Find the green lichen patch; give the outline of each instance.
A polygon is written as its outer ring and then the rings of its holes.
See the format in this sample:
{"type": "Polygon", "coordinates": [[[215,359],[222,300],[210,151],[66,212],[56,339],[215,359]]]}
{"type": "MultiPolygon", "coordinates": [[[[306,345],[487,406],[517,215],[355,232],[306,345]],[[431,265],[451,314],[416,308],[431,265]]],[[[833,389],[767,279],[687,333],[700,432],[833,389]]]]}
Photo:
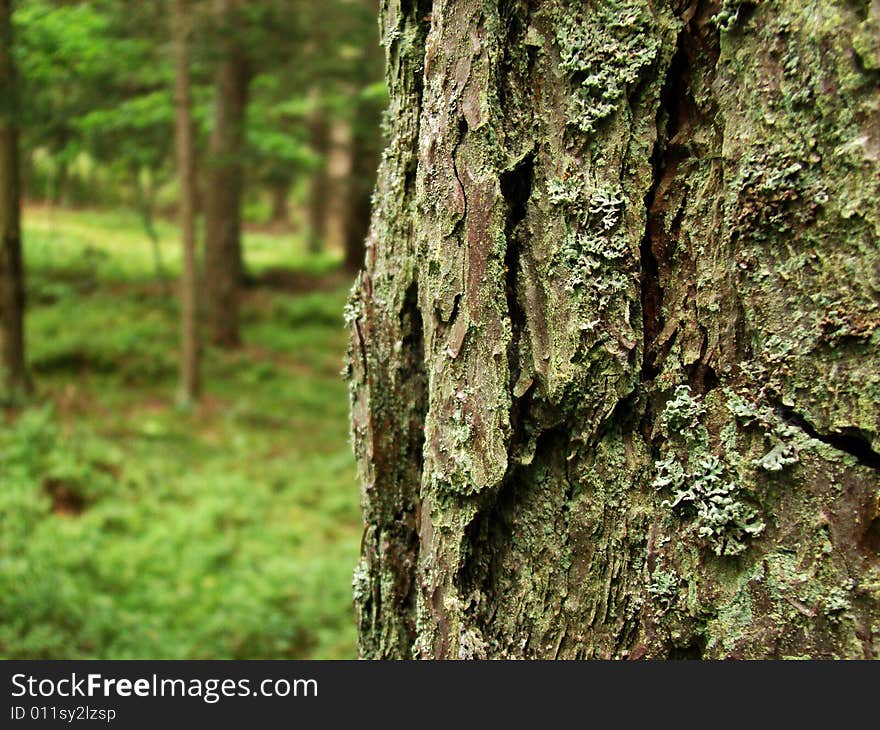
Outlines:
{"type": "Polygon", "coordinates": [[[748,10],[753,9],[762,0],[725,0],[720,11],[713,17],[713,24],[723,32],[731,32],[742,20],[748,10]]]}
{"type": "Polygon", "coordinates": [[[716,555],[738,555],[746,550],[748,539],[760,535],[766,527],[757,510],[741,498],[738,484],[733,480],[716,457],[710,455],[699,458],[693,468],[686,472],[673,455],[658,464],[658,476],[653,485],[660,489],[671,487],[673,497],[663,502],[675,511],[692,513],[698,535],[705,540],[716,555]]]}
{"type": "Polygon", "coordinates": [[[599,123],[613,113],[622,102],[629,88],[636,84],[640,77],[658,58],[661,42],[654,32],[656,22],[647,3],[640,1],[607,0],[585,6],[581,3],[572,3],[559,11],[555,37],[560,56],[560,70],[570,75],[573,88],[570,117],[571,123],[582,131],[591,134],[595,132],[599,123]]]}
{"type": "Polygon", "coordinates": [[[665,438],[682,438],[689,442],[700,442],[705,444],[706,438],[706,431],[701,421],[705,413],[705,407],[700,398],[691,396],[691,388],[687,385],[681,385],[676,388],[673,396],[667,403],[660,417],[661,432],[665,438]]]}
{"type": "Polygon", "coordinates": [[[651,486],[672,497],[663,501],[663,505],[685,518],[692,520],[697,536],[717,555],[737,556],[747,549],[749,539],[761,534],[766,526],[758,511],[745,496],[738,483],[737,475],[708,448],[708,432],[703,422],[707,410],[701,398],[692,394],[689,386],[683,385],[676,388],[674,396],[669,400],[660,416],[661,431],[667,440],[667,456],[655,464],[655,477],[651,486]]]}
{"type": "Polygon", "coordinates": [[[679,576],[673,571],[658,570],[652,575],[652,580],[647,587],[647,592],[661,608],[665,612],[674,606],[678,599],[679,583],[679,576]]]}

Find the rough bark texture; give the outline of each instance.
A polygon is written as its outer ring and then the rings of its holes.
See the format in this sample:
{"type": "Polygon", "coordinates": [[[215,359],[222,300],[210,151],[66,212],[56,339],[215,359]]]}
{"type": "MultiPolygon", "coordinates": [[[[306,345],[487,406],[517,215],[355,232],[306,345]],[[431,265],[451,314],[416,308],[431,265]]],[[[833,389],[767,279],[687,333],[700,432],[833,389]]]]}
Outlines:
{"type": "Polygon", "coordinates": [[[671,0],[385,1],[382,16],[391,101],[390,140],[380,172],[365,270],[350,299],[352,427],[361,476],[366,529],[354,585],[363,657],[876,657],[880,651],[880,127],[880,4],[875,0],[676,2],[671,0]]]}
{"type": "Polygon", "coordinates": [[[12,8],[11,0],[0,0],[0,343],[2,351],[2,398],[15,401],[26,395],[31,389],[25,360],[24,315],[25,299],[20,220],[20,201],[21,193],[17,119],[17,94],[16,75],[12,52],[13,37],[11,20],[12,8]]]}
{"type": "Polygon", "coordinates": [[[214,115],[210,146],[205,207],[205,312],[211,340],[220,346],[233,347],[239,344],[238,287],[244,276],[241,240],[241,208],[244,177],[243,170],[244,136],[250,74],[246,57],[236,38],[236,19],[242,0],[221,0],[218,4],[222,20],[223,54],[216,71],[214,115]]]}
{"type": "Polygon", "coordinates": [[[191,28],[188,13],[191,9],[187,0],[172,0],[171,17],[176,69],[175,84],[175,146],[177,170],[180,183],[180,196],[179,215],[182,237],[182,268],[180,284],[181,314],[181,337],[180,376],[178,400],[186,405],[198,400],[200,393],[200,345],[198,321],[195,210],[196,197],[194,143],[194,134],[191,110],[190,47],[191,28]]]}

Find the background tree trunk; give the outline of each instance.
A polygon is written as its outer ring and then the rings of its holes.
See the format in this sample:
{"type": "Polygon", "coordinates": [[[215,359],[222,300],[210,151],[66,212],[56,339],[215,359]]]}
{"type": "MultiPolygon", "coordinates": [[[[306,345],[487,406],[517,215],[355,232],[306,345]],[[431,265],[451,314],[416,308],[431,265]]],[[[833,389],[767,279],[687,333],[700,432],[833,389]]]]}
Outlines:
{"type": "Polygon", "coordinates": [[[24,311],[25,296],[20,223],[21,188],[18,137],[18,94],[13,56],[12,9],[11,0],[0,0],[0,338],[2,342],[2,382],[5,399],[17,400],[29,393],[31,388],[25,362],[24,311]]]}
{"type": "Polygon", "coordinates": [[[180,286],[181,312],[181,340],[180,377],[178,401],[185,405],[189,405],[198,399],[200,394],[200,348],[198,318],[198,300],[195,213],[196,196],[193,125],[191,116],[190,41],[191,31],[187,0],[172,0],[171,17],[176,66],[175,89],[175,142],[180,192],[179,218],[182,236],[182,268],[180,286]]]}
{"type": "Polygon", "coordinates": [[[239,345],[238,288],[244,276],[241,240],[241,212],[243,185],[243,153],[249,79],[248,62],[237,39],[235,26],[240,0],[221,0],[219,4],[221,13],[222,55],[216,73],[214,118],[210,142],[205,209],[205,311],[212,341],[220,346],[233,347],[239,345]]]}
{"type": "Polygon", "coordinates": [[[876,657],[880,651],[880,210],[880,7],[877,2],[693,2],[630,0],[606,2],[440,0],[384,4],[383,29],[390,93],[390,141],[380,174],[365,267],[350,304],[353,431],[363,488],[366,529],[355,585],[362,656],[368,657],[876,657]]]}
{"type": "MultiPolygon", "coordinates": [[[[344,241],[345,267],[350,272],[355,273],[364,265],[365,241],[369,230],[373,191],[376,183],[376,173],[381,156],[381,121],[383,104],[375,99],[362,97],[357,101],[352,124],[350,148],[350,168],[348,197],[343,234],[344,241]]],[[[365,66],[381,68],[380,52],[382,48],[376,43],[371,43],[366,50],[365,66]]],[[[368,7],[376,8],[375,0],[366,0],[368,7]]]]}
{"type": "Polygon", "coordinates": [[[346,270],[355,274],[364,265],[365,241],[369,229],[371,208],[371,198],[375,183],[375,173],[379,163],[379,156],[375,139],[375,131],[379,128],[377,123],[373,128],[372,138],[357,128],[368,114],[368,110],[359,108],[358,113],[359,118],[353,128],[351,144],[351,174],[349,180],[349,195],[344,226],[344,262],[346,270]]]}
{"type": "Polygon", "coordinates": [[[328,163],[331,139],[329,122],[325,111],[321,106],[321,101],[316,91],[311,96],[316,106],[310,113],[307,120],[310,150],[319,157],[316,166],[310,173],[307,212],[308,223],[307,248],[312,253],[319,253],[325,249],[328,227],[328,203],[331,190],[328,163]]]}
{"type": "Polygon", "coordinates": [[[272,202],[271,221],[274,225],[287,226],[290,224],[290,212],[289,199],[291,184],[289,180],[275,182],[271,187],[271,198],[272,202]]]}

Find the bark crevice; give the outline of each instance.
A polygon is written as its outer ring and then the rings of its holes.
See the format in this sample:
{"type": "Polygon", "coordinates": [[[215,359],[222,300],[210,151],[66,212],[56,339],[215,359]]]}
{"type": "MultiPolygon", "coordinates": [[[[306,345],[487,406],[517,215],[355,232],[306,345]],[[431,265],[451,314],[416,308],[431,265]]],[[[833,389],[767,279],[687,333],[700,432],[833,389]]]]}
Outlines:
{"type": "Polygon", "coordinates": [[[713,363],[718,353],[703,310],[707,296],[700,288],[701,265],[693,255],[690,235],[697,199],[701,194],[700,166],[712,160],[715,148],[710,141],[716,136],[713,101],[706,98],[704,87],[714,75],[718,57],[718,35],[712,23],[716,8],[711,1],[695,0],[678,15],[682,24],[677,34],[675,49],[667,69],[660,92],[655,124],[656,138],[651,156],[652,179],[644,200],[646,214],[645,229],[640,248],[643,343],[640,379],[643,383],[658,377],[673,347],[692,349],[696,354],[680,363],[693,390],[703,395],[717,386],[719,379],[713,363]]]}
{"type": "Polygon", "coordinates": [[[504,262],[506,275],[505,290],[508,313],[511,329],[511,336],[508,347],[508,363],[513,403],[517,400],[516,386],[520,373],[520,345],[523,332],[527,325],[526,314],[519,299],[518,288],[518,278],[520,274],[522,243],[519,239],[517,228],[526,216],[526,207],[532,193],[534,169],[534,149],[511,170],[501,174],[499,181],[502,195],[506,203],[507,209],[505,224],[506,249],[504,262]]]}
{"type": "Polygon", "coordinates": [[[676,51],[669,65],[660,94],[655,123],[656,137],[650,160],[652,175],[651,182],[644,199],[646,218],[645,230],[640,246],[642,323],[643,327],[643,345],[641,371],[641,381],[652,381],[660,372],[664,353],[658,352],[658,339],[665,326],[664,315],[664,294],[661,277],[661,262],[667,269],[672,262],[667,260],[670,251],[664,226],[667,209],[661,190],[675,174],[670,142],[678,130],[683,95],[686,91],[684,78],[687,62],[682,41],[687,30],[686,23],[678,35],[676,51]]]}
{"type": "Polygon", "coordinates": [[[870,439],[858,429],[850,428],[837,432],[822,432],[802,414],[793,407],[777,402],[776,407],[782,418],[790,424],[795,426],[812,438],[856,459],[859,464],[870,469],[880,470],[880,454],[871,447],[870,439]]]}

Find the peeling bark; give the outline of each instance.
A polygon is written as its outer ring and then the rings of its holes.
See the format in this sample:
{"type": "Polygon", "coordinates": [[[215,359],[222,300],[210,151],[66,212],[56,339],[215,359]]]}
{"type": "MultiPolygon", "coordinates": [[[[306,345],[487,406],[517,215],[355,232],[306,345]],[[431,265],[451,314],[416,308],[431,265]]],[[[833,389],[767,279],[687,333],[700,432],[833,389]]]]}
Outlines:
{"type": "Polygon", "coordinates": [[[880,360],[880,212],[880,73],[877,2],[617,1],[584,3],[553,0],[388,2],[382,8],[392,135],[380,171],[365,268],[350,299],[352,428],[363,487],[365,538],[355,583],[362,657],[569,658],[876,657],[880,648],[880,360]]]}

